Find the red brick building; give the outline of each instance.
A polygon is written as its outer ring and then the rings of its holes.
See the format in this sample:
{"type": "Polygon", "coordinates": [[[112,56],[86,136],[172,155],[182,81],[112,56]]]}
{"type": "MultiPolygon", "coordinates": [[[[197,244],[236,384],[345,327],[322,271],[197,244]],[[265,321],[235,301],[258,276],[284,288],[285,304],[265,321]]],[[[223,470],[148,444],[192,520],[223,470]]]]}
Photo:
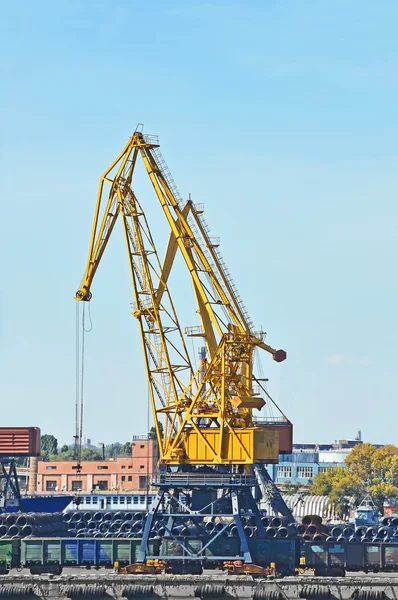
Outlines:
{"type": "Polygon", "coordinates": [[[132,456],[98,461],[81,461],[82,470],[78,473],[75,461],[39,461],[38,467],[37,492],[106,491],[120,492],[145,490],[151,484],[153,477],[157,470],[157,465],[159,457],[157,442],[145,436],[134,436],[132,444],[132,456]]]}

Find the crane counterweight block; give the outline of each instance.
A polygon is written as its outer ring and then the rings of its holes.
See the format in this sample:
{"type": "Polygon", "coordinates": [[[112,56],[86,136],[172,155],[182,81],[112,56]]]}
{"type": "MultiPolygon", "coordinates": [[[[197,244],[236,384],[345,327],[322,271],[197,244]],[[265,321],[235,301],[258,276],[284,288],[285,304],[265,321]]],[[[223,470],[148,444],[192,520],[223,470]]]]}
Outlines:
{"type": "Polygon", "coordinates": [[[90,301],[92,298],[92,294],[90,291],[86,290],[78,290],[75,295],[75,299],[81,301],[90,301]]]}
{"type": "Polygon", "coordinates": [[[273,360],[279,363],[284,361],[287,357],[287,352],[281,349],[276,351],[275,351],[273,355],[273,360]]]}

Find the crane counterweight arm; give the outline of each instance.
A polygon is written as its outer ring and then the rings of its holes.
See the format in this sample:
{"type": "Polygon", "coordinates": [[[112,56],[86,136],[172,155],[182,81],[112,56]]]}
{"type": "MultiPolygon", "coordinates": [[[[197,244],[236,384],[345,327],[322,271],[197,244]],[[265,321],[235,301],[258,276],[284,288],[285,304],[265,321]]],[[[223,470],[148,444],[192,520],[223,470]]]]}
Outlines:
{"type": "Polygon", "coordinates": [[[258,342],[258,340],[257,339],[256,345],[260,348],[266,351],[272,355],[274,361],[279,363],[284,361],[287,357],[287,352],[281,349],[277,350],[271,347],[263,342],[258,342]]]}

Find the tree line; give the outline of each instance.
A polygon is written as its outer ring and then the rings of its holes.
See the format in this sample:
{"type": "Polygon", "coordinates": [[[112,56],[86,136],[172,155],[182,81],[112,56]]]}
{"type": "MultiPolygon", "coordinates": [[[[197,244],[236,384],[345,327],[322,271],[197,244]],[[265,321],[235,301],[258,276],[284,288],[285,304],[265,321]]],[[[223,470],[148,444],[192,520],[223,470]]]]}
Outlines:
{"type": "MultiPolygon", "coordinates": [[[[95,460],[110,459],[120,457],[131,457],[132,453],[132,445],[129,441],[124,443],[116,442],[99,447],[95,446],[82,448],[81,455],[81,460],[95,460]]],[[[75,448],[74,444],[58,447],[58,440],[53,434],[45,434],[41,436],[41,455],[45,460],[54,461],[62,461],[73,460],[76,458],[75,453],[75,448]]]]}
{"type": "MultiPolygon", "coordinates": [[[[132,443],[128,441],[124,443],[116,442],[102,446],[95,446],[88,448],[86,447],[81,449],[81,460],[94,460],[110,459],[120,457],[131,457],[132,453],[132,443]]],[[[69,445],[65,444],[59,448],[57,438],[51,434],[45,434],[41,436],[41,455],[45,460],[52,461],[59,461],[76,460],[76,453],[74,444],[69,445]]],[[[156,439],[156,430],[152,426],[147,436],[150,439],[156,439]]],[[[161,436],[163,433],[163,427],[160,427],[161,436]]]]}
{"type": "Polygon", "coordinates": [[[386,445],[378,448],[368,443],[356,445],[346,458],[344,467],[333,468],[316,476],[310,490],[313,495],[327,495],[341,513],[346,513],[349,505],[357,506],[368,492],[382,513],[384,502],[396,503],[398,499],[398,448],[393,445],[386,445]]]}

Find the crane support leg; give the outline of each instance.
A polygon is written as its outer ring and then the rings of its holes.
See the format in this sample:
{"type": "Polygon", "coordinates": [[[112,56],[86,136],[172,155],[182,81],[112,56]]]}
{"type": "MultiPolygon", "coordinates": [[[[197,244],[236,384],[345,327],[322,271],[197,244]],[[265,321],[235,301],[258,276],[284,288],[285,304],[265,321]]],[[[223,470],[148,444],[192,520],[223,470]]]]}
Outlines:
{"type": "Polygon", "coordinates": [[[1,460],[0,471],[1,488],[0,497],[0,512],[6,511],[7,505],[7,500],[10,496],[15,504],[16,503],[20,507],[21,497],[16,468],[16,462],[14,459],[8,460],[1,460]]]}
{"type": "Polygon", "coordinates": [[[148,551],[148,543],[153,524],[154,518],[160,506],[164,496],[164,490],[159,490],[150,508],[146,519],[141,543],[138,555],[138,562],[144,562],[148,551]]]}
{"type": "Polygon", "coordinates": [[[239,499],[239,492],[236,490],[232,490],[231,494],[232,500],[232,510],[235,522],[238,532],[240,540],[241,545],[241,549],[245,563],[253,563],[252,558],[243,524],[241,516],[240,504],[239,499]]]}
{"type": "Polygon", "coordinates": [[[245,499],[247,508],[252,511],[254,520],[255,520],[255,525],[257,529],[257,535],[260,537],[265,537],[265,528],[262,521],[258,506],[250,490],[248,492],[245,499]]]}
{"type": "Polygon", "coordinates": [[[257,484],[253,475],[240,475],[219,472],[199,474],[198,473],[164,473],[157,484],[160,488],[146,518],[141,546],[138,556],[138,562],[144,562],[149,559],[164,559],[170,561],[197,561],[201,559],[218,561],[233,560],[240,556],[247,564],[253,562],[245,525],[247,519],[253,520],[261,537],[265,534],[259,511],[252,495],[252,489],[257,484]],[[162,544],[157,551],[148,543],[152,538],[162,539],[162,544]],[[231,520],[235,521],[236,529],[235,536],[226,535],[231,525],[231,520]],[[198,536],[201,542],[198,546],[198,536]],[[172,548],[171,554],[168,548],[172,548]]]}
{"type": "Polygon", "coordinates": [[[259,486],[263,500],[271,505],[274,512],[290,519],[292,523],[295,521],[293,514],[285,502],[277,487],[276,487],[267,470],[263,464],[255,464],[253,469],[257,481],[257,485],[259,486]]]}

